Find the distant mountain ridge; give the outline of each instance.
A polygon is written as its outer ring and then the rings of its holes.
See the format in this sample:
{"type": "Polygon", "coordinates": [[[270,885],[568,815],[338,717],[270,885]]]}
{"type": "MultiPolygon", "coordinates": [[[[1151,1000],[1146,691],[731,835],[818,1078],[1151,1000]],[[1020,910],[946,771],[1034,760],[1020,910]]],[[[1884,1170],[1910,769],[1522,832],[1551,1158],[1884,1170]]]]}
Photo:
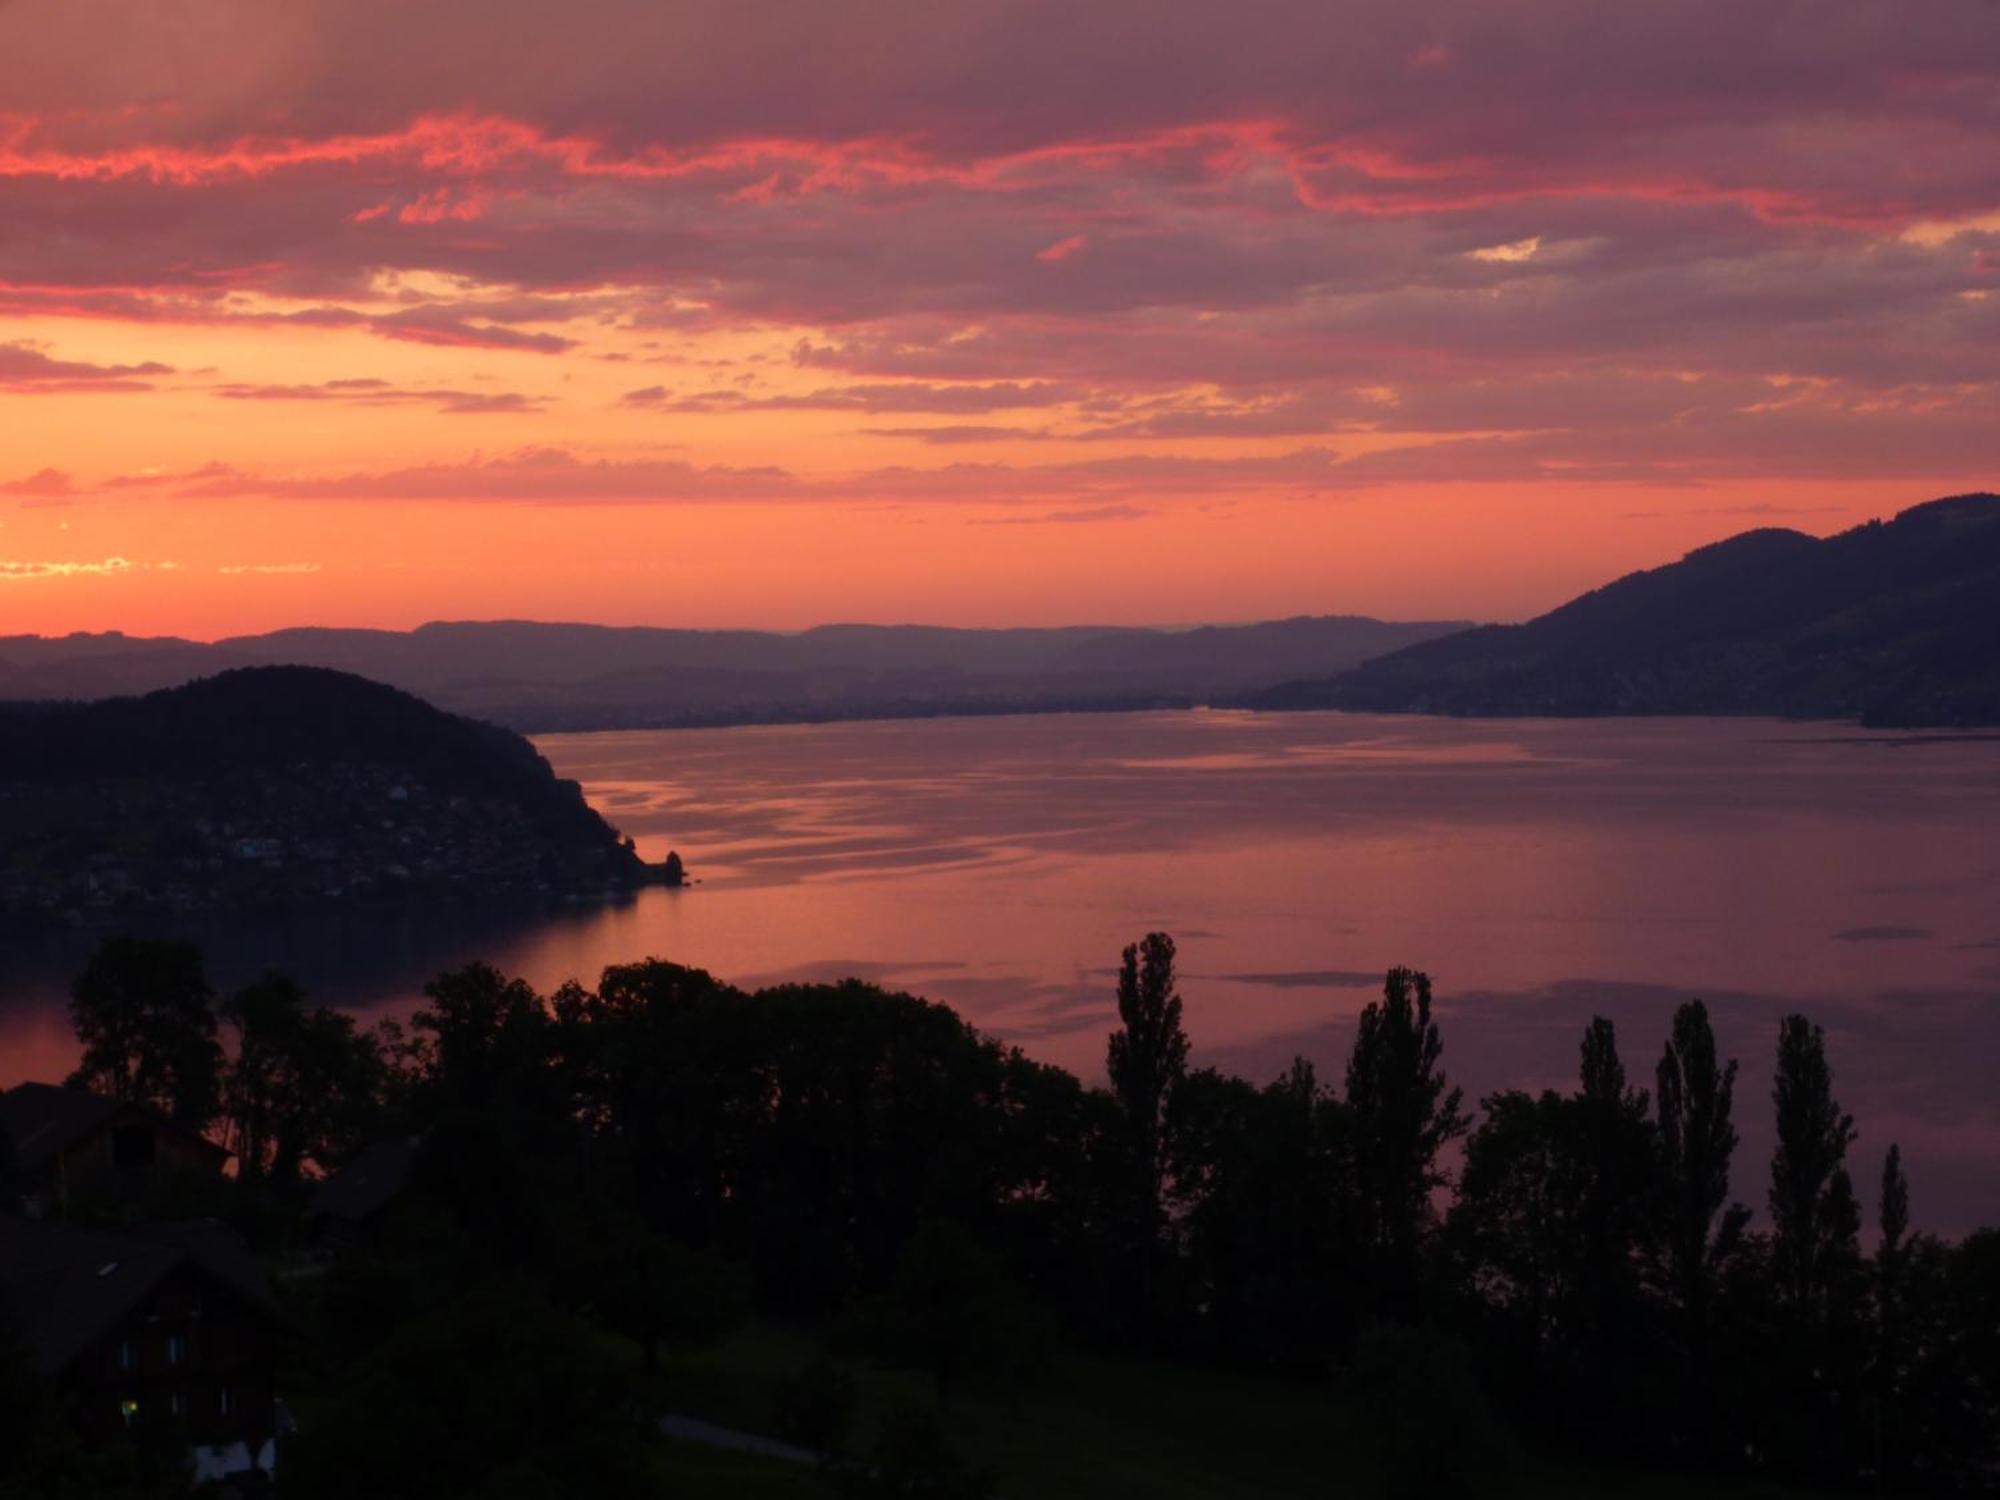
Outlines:
{"type": "Polygon", "coordinates": [[[0,699],[91,699],[148,692],[241,666],[280,664],[326,667],[390,684],[444,707],[524,732],[1027,710],[1177,706],[1236,696],[1293,679],[1337,673],[1375,656],[1464,628],[1464,621],[1392,623],[1362,617],[1330,616],[1180,630],[1110,627],[975,630],[919,626],[830,625],[794,634],[523,622],[438,622],[407,631],[301,628],[206,643],[115,634],[0,638],[0,699]]]}
{"type": "Polygon", "coordinates": [[[659,878],[529,743],[513,732],[446,713],[394,688],[319,668],[265,667],[234,670],[145,696],[90,703],[0,704],[0,910],[18,916],[106,919],[128,910],[215,911],[287,906],[330,899],[399,899],[414,895],[573,897],[628,890],[659,878]]]}
{"type": "Polygon", "coordinates": [[[1885,727],[2000,725],[2000,495],[1977,493],[1937,500],[1824,539],[1780,528],[1751,531],[1694,551],[1676,563],[1624,577],[1522,625],[1480,627],[1410,646],[1340,673],[1244,695],[1249,706],[1485,716],[1704,714],[1856,719],[1885,727]]]}

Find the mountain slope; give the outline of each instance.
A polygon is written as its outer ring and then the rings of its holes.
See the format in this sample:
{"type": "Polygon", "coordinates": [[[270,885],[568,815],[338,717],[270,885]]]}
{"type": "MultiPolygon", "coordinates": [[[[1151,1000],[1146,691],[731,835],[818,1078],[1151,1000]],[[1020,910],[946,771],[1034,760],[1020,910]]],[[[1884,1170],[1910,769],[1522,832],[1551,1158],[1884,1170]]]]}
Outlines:
{"type": "Polygon", "coordinates": [[[1787,530],[1756,530],[1693,552],[1677,563],[1628,576],[1522,625],[1482,627],[1419,644],[1328,679],[1294,682],[1247,698],[1254,706],[1467,715],[1756,714],[1859,719],[1884,726],[2000,724],[2000,496],[1973,494],[1935,501],[1822,540],[1787,530]]]}
{"type": "Polygon", "coordinates": [[[346,897],[393,897],[417,891],[565,895],[631,888],[650,878],[639,858],[527,742],[509,731],[442,712],[394,688],[318,668],[246,668],[141,697],[82,704],[12,704],[0,711],[0,906],[21,915],[154,907],[192,911],[346,897]]]}
{"type": "Polygon", "coordinates": [[[1164,630],[1112,627],[983,630],[837,624],[797,633],[626,628],[510,621],[433,623],[410,631],[299,628],[205,644],[110,635],[0,638],[0,699],[97,697],[152,690],[237,666],[260,663],[320,666],[391,683],[439,705],[524,730],[643,727],[756,720],[1087,707],[1132,707],[1205,701],[1347,669],[1373,656],[1462,628],[1462,622],[1389,623],[1358,617],[1312,617],[1241,626],[1164,630]]]}

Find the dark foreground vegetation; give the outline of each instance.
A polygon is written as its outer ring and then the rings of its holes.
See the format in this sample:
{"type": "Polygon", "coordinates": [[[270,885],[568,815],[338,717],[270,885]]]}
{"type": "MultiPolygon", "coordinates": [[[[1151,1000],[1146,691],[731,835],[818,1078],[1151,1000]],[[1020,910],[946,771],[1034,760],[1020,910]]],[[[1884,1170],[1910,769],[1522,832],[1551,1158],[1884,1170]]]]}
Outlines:
{"type": "Polygon", "coordinates": [[[1741,714],[1860,720],[1887,727],[2000,725],[2000,495],[1972,494],[1931,502],[1825,539],[1778,528],[1755,530],[1698,550],[1676,563],[1623,578],[1522,625],[1481,627],[1383,655],[1332,678],[1291,683],[1251,697],[1254,706],[1490,716],[1653,714],[1741,714]]]}
{"type": "MultiPolygon", "coordinates": [[[[1988,1488],[2000,1452],[2000,1232],[1948,1243],[1913,1231],[1905,1169],[1894,1146],[1860,1171],[1818,1027],[1792,1015],[1777,1030],[1776,1154],[1761,1179],[1762,1224],[1733,1199],[1735,1080],[1698,1001],[1681,1007],[1647,1089],[1629,1077],[1607,1020],[1586,1029],[1572,1089],[1493,1095],[1474,1113],[1448,1081],[1427,978],[1397,969],[1360,1017],[1343,1077],[1322,1081],[1305,1061],[1263,1084],[1197,1067],[1182,1027],[1171,940],[1155,933],[1124,954],[1103,1088],[985,1039],[946,1008],[853,982],[741,992],[700,971],[651,960],[545,996],[482,965],[439,977],[409,1026],[363,1031],[277,977],[218,1000],[189,948],[121,939],[103,947],[74,988],[81,1082],[210,1133],[237,1154],[237,1175],[176,1181],[161,1200],[70,1211],[226,1217],[280,1270],[298,1434],[282,1441],[280,1492],[302,1496],[1223,1494],[1432,1496],[1759,1493],[1761,1484],[1918,1493],[1988,1488]],[[817,1468],[660,1440],[653,1423],[672,1409],[827,1455],[817,1468]],[[329,1193],[359,1175],[390,1189],[328,1226],[329,1193]],[[388,1183],[368,1162],[407,1144],[407,1172],[388,1183]]],[[[172,1471],[59,1441],[59,1394],[0,1359],[0,1450],[19,1496],[138,1495],[173,1491],[172,1471]]]]}

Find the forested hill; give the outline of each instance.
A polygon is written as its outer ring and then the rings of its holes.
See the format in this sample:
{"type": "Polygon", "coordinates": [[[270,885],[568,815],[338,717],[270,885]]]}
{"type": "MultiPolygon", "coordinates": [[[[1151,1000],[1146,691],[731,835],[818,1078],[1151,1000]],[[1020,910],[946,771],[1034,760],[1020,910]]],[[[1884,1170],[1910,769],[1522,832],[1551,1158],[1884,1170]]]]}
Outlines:
{"type": "Polygon", "coordinates": [[[0,699],[91,699],[146,692],[251,664],[323,666],[399,686],[432,703],[526,732],[961,713],[1166,706],[1213,701],[1296,679],[1331,675],[1383,653],[1464,628],[1464,621],[1389,622],[1354,616],[1324,616],[1188,629],[1083,626],[1039,629],[953,629],[922,626],[831,625],[796,633],[620,627],[523,621],[437,622],[413,630],[291,629],[209,643],[111,634],[0,637],[0,699]]]}
{"type": "Polygon", "coordinates": [[[1982,493],[1937,500],[1823,540],[1785,529],[1758,529],[1696,551],[1674,564],[1628,576],[1522,625],[1481,627],[1409,647],[1330,678],[1292,683],[1248,697],[1253,706],[1466,715],[1764,714],[1817,718],[1852,718],[1887,727],[2000,725],[2000,496],[1982,493]]]}
{"type": "Polygon", "coordinates": [[[0,906],[19,914],[148,907],[199,911],[342,897],[392,897],[417,892],[578,894],[643,884],[648,871],[618,836],[524,739],[506,730],[443,712],[399,690],[322,668],[245,668],[141,697],[82,704],[0,705],[0,906]]]}

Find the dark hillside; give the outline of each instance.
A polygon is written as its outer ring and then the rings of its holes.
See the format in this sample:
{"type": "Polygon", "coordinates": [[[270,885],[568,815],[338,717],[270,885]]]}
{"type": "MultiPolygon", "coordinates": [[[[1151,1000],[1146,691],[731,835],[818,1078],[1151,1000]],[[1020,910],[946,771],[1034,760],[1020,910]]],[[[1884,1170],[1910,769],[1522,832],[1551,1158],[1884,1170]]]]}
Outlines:
{"type": "Polygon", "coordinates": [[[397,689],[321,668],[245,668],[140,697],[85,704],[19,704],[0,707],[0,827],[8,835],[0,868],[0,903],[17,912],[82,914],[117,908],[218,909],[338,897],[390,897],[413,892],[582,894],[643,884],[648,871],[570,782],[559,779],[530,743],[509,731],[440,711],[397,689]]]}
{"type": "Polygon", "coordinates": [[[1948,726],[2000,724],[2000,496],[1976,494],[1935,501],[1823,540],[1784,530],[1758,530],[1694,551],[1677,563],[1628,576],[1522,625],[1483,627],[1387,654],[1336,677],[1292,683],[1249,698],[1255,706],[1470,715],[1757,714],[1860,719],[1880,725],[1948,726]]]}

